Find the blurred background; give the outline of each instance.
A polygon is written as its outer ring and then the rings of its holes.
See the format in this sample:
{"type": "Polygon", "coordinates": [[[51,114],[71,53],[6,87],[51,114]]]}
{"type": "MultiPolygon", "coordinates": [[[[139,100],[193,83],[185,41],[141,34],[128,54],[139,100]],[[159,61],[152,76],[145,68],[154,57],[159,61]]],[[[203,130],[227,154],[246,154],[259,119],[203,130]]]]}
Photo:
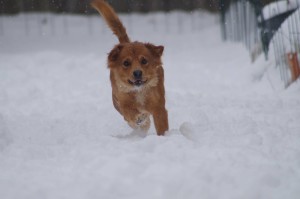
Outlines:
{"type": "MultiPolygon", "coordinates": [[[[219,11],[222,6],[228,7],[230,0],[168,0],[109,0],[108,2],[119,12],[143,12],[143,13],[156,11],[160,11],[183,10],[189,11],[200,8],[214,12],[219,11]]],[[[66,13],[88,13],[92,12],[89,6],[89,0],[0,0],[0,14],[14,14],[22,12],[42,12],[47,11],[59,13],[65,12],[66,13]]],[[[263,4],[267,4],[275,0],[261,0],[260,2],[263,4]]]]}
{"type": "MultiPolygon", "coordinates": [[[[154,0],[115,0],[113,1],[108,1],[117,11],[122,12],[140,12],[163,11],[168,11],[176,9],[185,10],[192,10],[198,8],[203,8],[209,10],[214,11],[218,10],[218,0],[154,0]]],[[[11,14],[16,13],[22,12],[39,11],[64,12],[69,13],[83,13],[90,12],[88,0],[1,0],[0,3],[1,13],[11,14]]]]}
{"type": "MultiPolygon", "coordinates": [[[[117,12],[124,13],[124,22],[130,31],[135,32],[133,22],[136,18],[130,17],[135,14],[158,13],[163,16],[159,20],[153,15],[148,15],[149,19],[149,25],[153,27],[152,31],[157,31],[159,26],[162,25],[161,29],[168,33],[172,28],[177,30],[177,34],[183,31],[190,31],[195,33],[205,27],[201,23],[206,20],[201,19],[201,13],[209,13],[215,16],[215,22],[220,24],[220,35],[224,41],[230,41],[242,43],[247,49],[253,63],[262,53],[268,60],[270,48],[274,51],[276,64],[280,69],[281,77],[286,87],[288,86],[300,76],[300,69],[298,57],[300,50],[300,17],[299,10],[300,0],[107,0],[117,12]]],[[[93,18],[99,15],[90,6],[90,0],[0,0],[0,20],[0,35],[15,34],[20,33],[20,31],[12,31],[15,22],[21,27],[22,31],[26,35],[56,35],[61,30],[63,30],[62,35],[67,35],[71,32],[75,33],[85,31],[90,35],[97,34],[98,27],[101,27],[103,32],[109,31],[104,24],[99,24],[99,19],[93,18]],[[71,15],[82,16],[82,19],[71,20],[71,15]],[[86,27],[79,30],[75,30],[78,25],[86,27]]]]}

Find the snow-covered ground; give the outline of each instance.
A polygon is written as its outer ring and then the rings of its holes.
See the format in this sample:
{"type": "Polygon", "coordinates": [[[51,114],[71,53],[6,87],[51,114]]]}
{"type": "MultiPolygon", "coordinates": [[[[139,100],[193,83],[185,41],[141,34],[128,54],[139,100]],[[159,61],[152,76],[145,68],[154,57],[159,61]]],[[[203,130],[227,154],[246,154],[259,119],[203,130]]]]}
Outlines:
{"type": "Polygon", "coordinates": [[[0,199],[71,199],[116,199],[120,198],[133,199],[200,199],[298,199],[300,195],[300,86],[298,81],[284,91],[273,59],[267,62],[261,57],[252,65],[247,51],[239,44],[223,43],[220,38],[220,32],[217,17],[202,13],[187,14],[175,12],[168,15],[161,14],[121,16],[133,40],[148,41],[165,46],[164,60],[167,107],[169,114],[170,130],[164,138],[156,136],[153,126],[146,137],[130,134],[131,130],[113,107],[111,99],[111,91],[106,62],[106,56],[117,40],[104,25],[98,16],[90,17],[43,15],[34,14],[0,18],[0,194],[0,199]]]}

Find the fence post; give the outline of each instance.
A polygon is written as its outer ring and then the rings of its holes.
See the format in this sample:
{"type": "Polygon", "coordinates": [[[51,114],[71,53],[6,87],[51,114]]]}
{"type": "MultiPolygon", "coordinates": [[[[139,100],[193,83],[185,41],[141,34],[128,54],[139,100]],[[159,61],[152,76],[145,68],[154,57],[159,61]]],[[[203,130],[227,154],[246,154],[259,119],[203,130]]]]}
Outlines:
{"type": "Polygon", "coordinates": [[[291,82],[289,82],[289,84],[297,80],[297,79],[300,75],[300,69],[298,57],[297,53],[288,53],[287,56],[288,63],[291,73],[291,82]]]}
{"type": "Polygon", "coordinates": [[[55,36],[56,34],[55,22],[54,19],[53,14],[49,13],[48,16],[49,14],[49,20],[51,31],[52,36],[55,36]]]}
{"type": "Polygon", "coordinates": [[[93,35],[94,30],[93,23],[93,19],[91,13],[89,9],[88,4],[85,4],[85,11],[84,11],[87,17],[87,21],[88,29],[90,35],[93,35]]]}
{"type": "Polygon", "coordinates": [[[0,36],[3,36],[4,34],[4,26],[3,21],[3,17],[0,13],[0,36]]]}
{"type": "Polygon", "coordinates": [[[165,25],[166,31],[168,34],[169,30],[169,15],[170,7],[171,3],[169,2],[172,0],[166,0],[165,2],[164,0],[163,7],[165,18],[165,25]]]}
{"type": "Polygon", "coordinates": [[[3,1],[0,1],[0,36],[4,35],[4,27],[3,20],[4,14],[3,16],[4,12],[4,8],[3,1]]]}
{"type": "Polygon", "coordinates": [[[226,11],[225,9],[224,0],[219,0],[219,5],[221,16],[220,14],[221,21],[220,19],[221,23],[221,30],[222,38],[223,40],[227,40],[226,28],[225,22],[226,24],[225,17],[226,11]]]}
{"type": "Polygon", "coordinates": [[[42,25],[43,21],[42,16],[38,13],[36,13],[36,17],[38,29],[38,33],[41,37],[43,34],[42,25]]]}
{"type": "Polygon", "coordinates": [[[182,32],[183,27],[182,29],[183,24],[182,17],[183,13],[180,11],[178,11],[177,14],[177,19],[178,29],[178,33],[182,33],[183,31],[182,32]]]}
{"type": "Polygon", "coordinates": [[[62,15],[63,19],[63,26],[64,32],[67,36],[69,33],[69,28],[67,16],[65,12],[63,12],[63,17],[62,15]]]}

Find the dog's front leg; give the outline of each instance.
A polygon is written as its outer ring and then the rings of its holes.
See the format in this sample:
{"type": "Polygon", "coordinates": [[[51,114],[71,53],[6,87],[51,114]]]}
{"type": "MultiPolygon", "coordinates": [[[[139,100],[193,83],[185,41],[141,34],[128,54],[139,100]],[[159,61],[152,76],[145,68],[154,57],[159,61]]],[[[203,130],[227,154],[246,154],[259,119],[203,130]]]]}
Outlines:
{"type": "Polygon", "coordinates": [[[137,119],[137,115],[139,115],[139,111],[135,108],[127,106],[123,106],[121,110],[121,112],[125,120],[129,123],[133,123],[137,122],[136,119],[137,119]]]}
{"type": "Polygon", "coordinates": [[[168,131],[169,126],[168,125],[168,114],[166,109],[164,108],[166,107],[158,107],[160,108],[156,108],[155,111],[152,112],[155,126],[157,133],[157,135],[164,135],[166,131],[168,131]]]}
{"type": "Polygon", "coordinates": [[[142,113],[135,108],[131,106],[123,106],[122,110],[122,114],[124,118],[133,129],[137,129],[140,128],[146,131],[149,127],[147,126],[150,126],[149,119],[149,115],[145,113],[142,113]]]}

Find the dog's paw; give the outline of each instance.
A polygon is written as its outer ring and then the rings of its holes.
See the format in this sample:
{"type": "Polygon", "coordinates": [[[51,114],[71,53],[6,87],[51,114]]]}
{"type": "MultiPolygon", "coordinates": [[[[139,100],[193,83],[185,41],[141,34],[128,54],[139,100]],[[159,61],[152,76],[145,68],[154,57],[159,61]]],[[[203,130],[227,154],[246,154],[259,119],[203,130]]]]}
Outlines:
{"type": "Polygon", "coordinates": [[[137,118],[136,123],[138,126],[142,125],[144,123],[148,116],[147,114],[140,114],[137,118]]]}

